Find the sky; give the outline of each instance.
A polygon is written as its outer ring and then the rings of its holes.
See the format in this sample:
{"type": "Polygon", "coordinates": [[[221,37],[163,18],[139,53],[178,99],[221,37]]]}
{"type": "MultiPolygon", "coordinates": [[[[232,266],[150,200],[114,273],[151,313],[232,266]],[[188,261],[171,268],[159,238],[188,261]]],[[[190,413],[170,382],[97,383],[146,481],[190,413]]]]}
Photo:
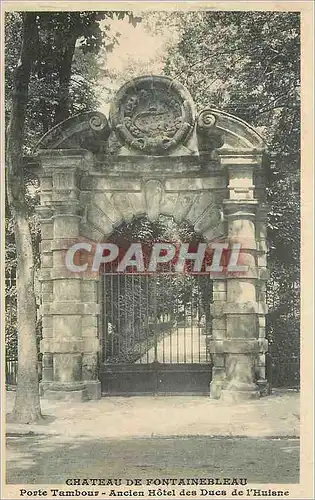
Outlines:
{"type": "MultiPolygon", "coordinates": [[[[113,73],[117,74],[117,82],[114,82],[105,77],[100,83],[101,86],[114,88],[118,89],[125,81],[130,79],[129,74],[134,70],[134,76],[138,76],[149,73],[158,74],[163,74],[163,56],[165,52],[167,44],[174,40],[175,34],[167,32],[156,34],[150,33],[145,27],[144,23],[138,23],[135,28],[129,23],[127,18],[121,20],[115,19],[110,22],[112,33],[120,32],[119,43],[112,52],[108,53],[106,59],[103,64],[106,69],[113,73]]],[[[104,90],[103,101],[98,109],[108,116],[109,105],[106,101],[107,92],[104,90]]],[[[101,59],[99,64],[103,65],[101,59]]]]}
{"type": "MultiPolygon", "coordinates": [[[[111,31],[122,33],[119,39],[120,43],[108,57],[107,66],[110,69],[118,69],[122,71],[129,59],[144,63],[149,61],[154,57],[163,54],[164,51],[165,37],[161,35],[153,35],[146,31],[145,26],[140,22],[135,28],[129,23],[127,19],[121,20],[116,20],[116,19],[111,22],[111,31]]],[[[162,69],[157,64],[157,69],[162,69]]]]}

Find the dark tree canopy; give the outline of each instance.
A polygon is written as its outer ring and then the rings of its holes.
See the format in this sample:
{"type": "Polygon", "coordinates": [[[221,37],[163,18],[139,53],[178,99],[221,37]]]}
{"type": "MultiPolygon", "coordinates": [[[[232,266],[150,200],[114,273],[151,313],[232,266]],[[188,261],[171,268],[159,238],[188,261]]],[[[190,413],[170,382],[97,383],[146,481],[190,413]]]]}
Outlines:
{"type": "Polygon", "coordinates": [[[266,166],[267,184],[269,259],[271,278],[268,285],[267,298],[270,311],[268,331],[273,337],[278,336],[274,348],[277,355],[287,357],[298,355],[299,347],[299,277],[300,243],[300,14],[295,12],[217,11],[177,13],[174,20],[163,14],[154,14],[150,29],[162,30],[168,22],[179,31],[179,41],[169,49],[165,61],[165,73],[179,80],[188,88],[199,108],[209,106],[218,108],[238,116],[257,128],[264,137],[268,147],[269,161],[266,166]]]}

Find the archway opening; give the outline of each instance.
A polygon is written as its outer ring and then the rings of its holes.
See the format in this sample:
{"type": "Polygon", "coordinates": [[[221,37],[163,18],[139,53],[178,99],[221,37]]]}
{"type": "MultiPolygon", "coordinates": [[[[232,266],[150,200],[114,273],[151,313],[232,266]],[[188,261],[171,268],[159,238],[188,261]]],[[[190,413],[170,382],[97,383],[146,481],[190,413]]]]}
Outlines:
{"type": "MultiPolygon", "coordinates": [[[[180,272],[173,272],[172,259],[149,272],[146,266],[144,272],[140,272],[136,265],[125,268],[125,272],[117,272],[117,263],[113,262],[104,266],[100,282],[101,323],[100,328],[101,350],[100,376],[103,394],[183,394],[208,394],[211,377],[211,363],[206,341],[211,337],[211,325],[210,304],[212,300],[212,281],[208,275],[189,272],[191,259],[185,260],[188,265],[180,272]]],[[[196,234],[192,226],[185,222],[177,224],[172,217],[161,216],[154,222],[149,220],[147,216],[138,216],[128,222],[124,222],[114,229],[107,241],[114,243],[125,252],[133,244],[140,244],[145,258],[155,243],[170,243],[180,251],[181,245],[186,245],[188,251],[192,252],[204,241],[201,235],[196,234]]]]}

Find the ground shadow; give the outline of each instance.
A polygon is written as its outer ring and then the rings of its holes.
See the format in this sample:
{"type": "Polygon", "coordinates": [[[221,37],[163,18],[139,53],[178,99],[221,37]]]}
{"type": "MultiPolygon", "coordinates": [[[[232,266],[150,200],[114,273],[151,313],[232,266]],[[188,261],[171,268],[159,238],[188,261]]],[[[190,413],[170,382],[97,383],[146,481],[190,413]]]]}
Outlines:
{"type": "Polygon", "coordinates": [[[85,437],[67,437],[59,435],[11,435],[7,439],[7,482],[11,484],[65,484],[66,478],[199,478],[214,477],[247,478],[248,483],[299,483],[299,441],[295,439],[216,438],[205,436],[161,438],[123,439],[97,439],[85,437]]]}

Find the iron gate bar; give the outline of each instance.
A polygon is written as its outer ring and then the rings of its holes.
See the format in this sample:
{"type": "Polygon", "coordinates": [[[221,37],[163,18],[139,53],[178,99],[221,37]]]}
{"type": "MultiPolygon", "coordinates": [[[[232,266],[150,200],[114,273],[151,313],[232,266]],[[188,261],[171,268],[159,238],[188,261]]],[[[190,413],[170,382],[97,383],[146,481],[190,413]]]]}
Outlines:
{"type": "Polygon", "coordinates": [[[207,323],[201,326],[204,313],[203,308],[203,295],[208,293],[209,277],[185,276],[181,275],[177,281],[162,273],[151,275],[141,273],[120,274],[108,272],[103,275],[102,297],[102,331],[100,337],[102,344],[102,358],[100,370],[103,392],[112,394],[125,393],[190,393],[208,392],[204,385],[210,383],[211,375],[211,367],[206,350],[207,323]],[[123,380],[126,375],[129,379],[123,380]],[[207,290],[202,289],[206,286],[207,290]]]}

